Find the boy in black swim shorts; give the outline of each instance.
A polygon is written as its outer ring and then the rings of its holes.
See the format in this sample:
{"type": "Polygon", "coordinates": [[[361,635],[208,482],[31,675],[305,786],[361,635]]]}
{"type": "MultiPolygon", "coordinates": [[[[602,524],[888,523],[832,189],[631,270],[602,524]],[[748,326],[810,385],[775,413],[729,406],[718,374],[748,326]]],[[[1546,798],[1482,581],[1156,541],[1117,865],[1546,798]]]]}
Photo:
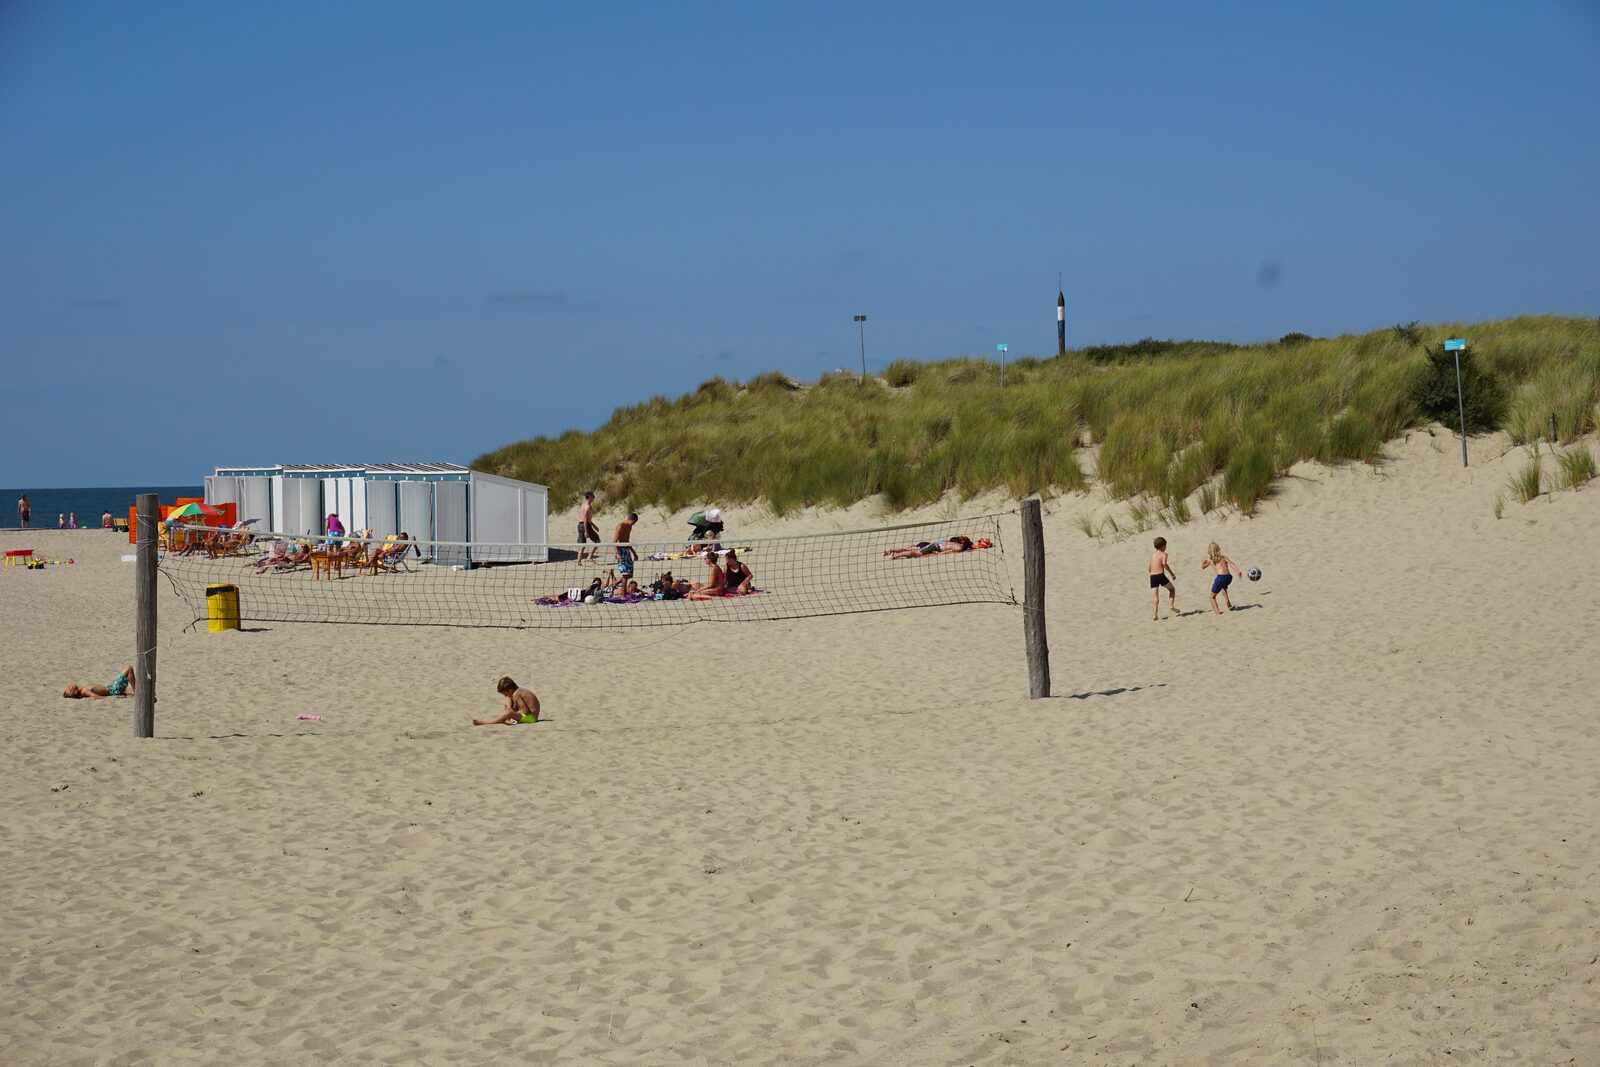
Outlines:
{"type": "Polygon", "coordinates": [[[1169,564],[1165,537],[1156,537],[1153,544],[1154,549],[1148,563],[1149,582],[1152,593],[1152,621],[1159,619],[1159,601],[1161,588],[1165,585],[1169,594],[1169,614],[1177,615],[1176,602],[1175,575],[1169,564]]]}

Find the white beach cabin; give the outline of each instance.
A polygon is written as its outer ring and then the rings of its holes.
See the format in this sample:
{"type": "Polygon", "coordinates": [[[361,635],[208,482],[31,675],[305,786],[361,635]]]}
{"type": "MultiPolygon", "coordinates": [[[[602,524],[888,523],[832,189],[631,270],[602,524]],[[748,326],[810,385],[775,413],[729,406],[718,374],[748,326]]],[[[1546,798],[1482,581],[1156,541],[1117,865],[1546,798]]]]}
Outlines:
{"type": "MultiPolygon", "coordinates": [[[[240,523],[254,521],[256,529],[303,535],[321,533],[326,514],[337,513],[348,530],[370,528],[378,538],[405,530],[413,539],[521,546],[514,552],[498,549],[491,554],[495,562],[543,562],[548,560],[548,487],[491,475],[454,464],[425,463],[421,464],[287,464],[258,467],[219,467],[204,480],[207,503],[236,503],[240,523]]],[[[431,557],[434,563],[472,566],[490,553],[440,547],[431,557]]]]}

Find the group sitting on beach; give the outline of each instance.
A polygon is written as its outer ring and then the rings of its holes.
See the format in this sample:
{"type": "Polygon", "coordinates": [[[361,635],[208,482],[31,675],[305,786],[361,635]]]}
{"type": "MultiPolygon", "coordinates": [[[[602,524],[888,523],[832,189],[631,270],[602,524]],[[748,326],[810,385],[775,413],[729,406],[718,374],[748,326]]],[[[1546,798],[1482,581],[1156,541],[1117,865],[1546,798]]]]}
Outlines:
{"type": "Polygon", "coordinates": [[[721,553],[707,552],[703,557],[707,566],[705,581],[696,581],[674,576],[670,570],[664,572],[647,587],[642,587],[633,577],[623,578],[610,571],[605,579],[596,576],[587,585],[533,598],[535,603],[545,606],[558,606],[581,603],[601,603],[628,604],[649,601],[693,600],[702,601],[757,593],[753,572],[737,555],[736,550],[728,549],[721,553]]]}
{"type": "Polygon", "coordinates": [[[314,558],[329,559],[376,573],[385,569],[395,570],[407,552],[416,548],[407,532],[392,533],[383,542],[375,542],[372,530],[359,530],[354,535],[341,533],[349,541],[342,543],[329,539],[313,544],[310,540],[280,539],[270,542],[266,553],[247,560],[242,564],[260,573],[267,571],[285,571],[311,564],[314,558]]]}

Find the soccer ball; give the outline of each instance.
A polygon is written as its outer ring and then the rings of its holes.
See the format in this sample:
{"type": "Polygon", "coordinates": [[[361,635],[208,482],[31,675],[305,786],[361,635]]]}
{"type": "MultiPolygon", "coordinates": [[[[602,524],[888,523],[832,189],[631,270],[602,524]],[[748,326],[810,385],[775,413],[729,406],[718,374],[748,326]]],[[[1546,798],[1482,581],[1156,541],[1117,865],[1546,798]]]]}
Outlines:
{"type": "Polygon", "coordinates": [[[1247,577],[1252,581],[1259,581],[1263,575],[1260,569],[1252,567],[1247,571],[1247,577]]]}
{"type": "Polygon", "coordinates": [[[597,598],[592,594],[583,597],[583,603],[592,605],[598,602],[597,598]]]}

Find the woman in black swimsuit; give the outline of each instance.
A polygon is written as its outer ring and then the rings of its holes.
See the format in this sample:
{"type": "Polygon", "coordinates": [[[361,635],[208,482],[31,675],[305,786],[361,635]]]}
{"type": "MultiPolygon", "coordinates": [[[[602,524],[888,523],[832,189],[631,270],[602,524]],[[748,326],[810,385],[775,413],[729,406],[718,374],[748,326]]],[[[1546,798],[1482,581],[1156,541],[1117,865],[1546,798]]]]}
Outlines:
{"type": "Polygon", "coordinates": [[[739,561],[734,550],[729,549],[726,554],[724,568],[726,583],[726,594],[733,595],[753,592],[753,574],[746,565],[739,561]]]}

